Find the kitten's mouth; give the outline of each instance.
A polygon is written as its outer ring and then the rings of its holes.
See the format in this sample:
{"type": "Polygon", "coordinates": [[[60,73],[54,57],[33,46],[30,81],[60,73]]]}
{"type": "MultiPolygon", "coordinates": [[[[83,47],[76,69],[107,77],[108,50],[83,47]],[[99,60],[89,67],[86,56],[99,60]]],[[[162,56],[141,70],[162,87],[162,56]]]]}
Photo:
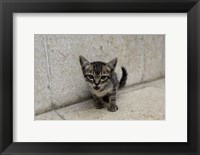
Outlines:
{"type": "Polygon", "coordinates": [[[101,88],[97,86],[96,86],[92,88],[96,89],[94,90],[99,90],[101,88]]]}

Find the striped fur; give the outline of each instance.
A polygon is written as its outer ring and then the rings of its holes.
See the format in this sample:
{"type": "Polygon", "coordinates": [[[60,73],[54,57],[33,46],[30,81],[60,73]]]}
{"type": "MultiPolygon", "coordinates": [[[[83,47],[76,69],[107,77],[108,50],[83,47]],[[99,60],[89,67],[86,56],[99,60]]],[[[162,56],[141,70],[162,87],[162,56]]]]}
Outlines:
{"type": "Polygon", "coordinates": [[[121,67],[122,71],[122,75],[121,79],[119,83],[119,89],[125,86],[127,79],[128,74],[127,71],[124,67],[121,67]]]}
{"type": "Polygon", "coordinates": [[[126,83],[127,77],[127,73],[126,69],[122,66],[122,76],[120,81],[118,81],[117,76],[117,75],[114,71],[115,68],[117,63],[117,58],[114,59],[107,63],[106,63],[99,61],[92,62],[90,63],[87,59],[82,56],[79,57],[79,58],[82,69],[83,74],[87,83],[88,83],[90,90],[96,104],[96,108],[99,109],[103,108],[105,103],[109,104],[108,105],[108,110],[113,112],[118,110],[118,108],[116,104],[116,94],[118,89],[124,87],[126,83]]]}

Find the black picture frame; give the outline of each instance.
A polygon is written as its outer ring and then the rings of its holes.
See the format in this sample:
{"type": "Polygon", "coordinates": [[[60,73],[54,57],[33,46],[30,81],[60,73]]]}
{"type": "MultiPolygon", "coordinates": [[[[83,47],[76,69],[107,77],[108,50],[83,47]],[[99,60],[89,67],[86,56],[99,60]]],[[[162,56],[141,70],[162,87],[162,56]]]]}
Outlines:
{"type": "Polygon", "coordinates": [[[200,75],[200,40],[199,42],[200,34],[200,4],[199,0],[0,0],[0,79],[0,150],[1,154],[112,154],[134,154],[138,155],[149,154],[168,154],[195,155],[200,154],[200,109],[199,96],[200,83],[199,79],[200,75]],[[31,142],[27,143],[17,142],[13,142],[13,63],[13,13],[50,13],[48,12],[55,13],[77,12],[81,13],[86,12],[92,13],[96,12],[119,13],[166,13],[187,13],[187,41],[188,45],[187,52],[187,68],[188,72],[187,77],[187,90],[188,120],[187,118],[188,126],[188,143],[172,143],[168,142],[158,143],[120,143],[122,142],[114,143],[79,143],[81,142],[73,143],[35,143],[31,142]]]}

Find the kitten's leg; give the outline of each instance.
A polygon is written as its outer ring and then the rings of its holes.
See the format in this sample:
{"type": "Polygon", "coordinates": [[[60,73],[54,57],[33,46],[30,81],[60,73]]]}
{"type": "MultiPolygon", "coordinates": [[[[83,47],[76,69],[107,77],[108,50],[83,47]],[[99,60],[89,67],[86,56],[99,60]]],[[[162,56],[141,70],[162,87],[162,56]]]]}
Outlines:
{"type": "Polygon", "coordinates": [[[94,95],[93,94],[93,98],[94,100],[96,105],[96,109],[102,109],[104,106],[103,102],[102,104],[102,99],[94,95]]]}
{"type": "Polygon", "coordinates": [[[118,110],[118,106],[116,104],[116,92],[115,92],[111,94],[109,94],[109,103],[108,110],[112,112],[114,112],[118,110]]]}

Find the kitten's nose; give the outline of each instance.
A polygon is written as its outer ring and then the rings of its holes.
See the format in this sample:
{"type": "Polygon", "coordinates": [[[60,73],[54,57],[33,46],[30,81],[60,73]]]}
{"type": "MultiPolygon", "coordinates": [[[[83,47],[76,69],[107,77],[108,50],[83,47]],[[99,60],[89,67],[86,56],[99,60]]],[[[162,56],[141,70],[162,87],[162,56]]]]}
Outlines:
{"type": "Polygon", "coordinates": [[[99,82],[94,81],[96,82],[93,83],[97,86],[99,83],[99,82]]]}

